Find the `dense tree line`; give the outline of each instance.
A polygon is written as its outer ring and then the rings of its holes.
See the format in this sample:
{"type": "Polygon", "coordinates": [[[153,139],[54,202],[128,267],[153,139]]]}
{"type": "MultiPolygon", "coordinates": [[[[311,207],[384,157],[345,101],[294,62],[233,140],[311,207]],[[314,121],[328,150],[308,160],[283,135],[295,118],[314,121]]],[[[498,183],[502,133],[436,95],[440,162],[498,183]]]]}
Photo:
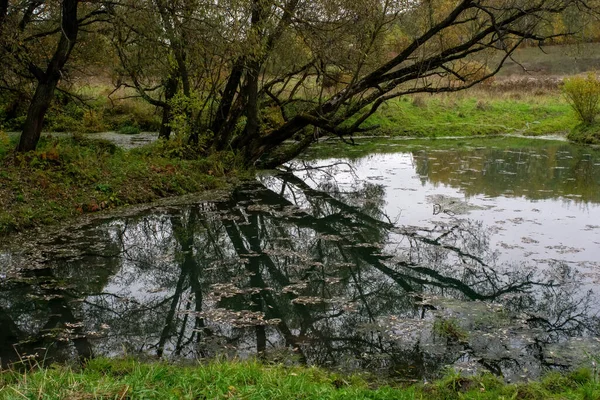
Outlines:
{"type": "Polygon", "coordinates": [[[560,41],[577,34],[594,38],[594,25],[589,23],[595,5],[579,0],[281,0],[174,0],[104,0],[21,1],[0,0],[0,97],[13,99],[13,108],[26,100],[28,109],[17,151],[35,150],[43,125],[44,117],[57,92],[73,71],[90,69],[99,54],[105,59],[101,62],[116,78],[117,86],[131,87],[145,100],[162,111],[161,138],[177,137],[207,154],[225,150],[235,151],[246,163],[272,167],[296,156],[322,136],[334,135],[346,140],[363,129],[364,122],[387,100],[408,94],[456,91],[466,89],[494,75],[519,46],[560,41]],[[295,145],[282,145],[292,138],[295,145]]]}

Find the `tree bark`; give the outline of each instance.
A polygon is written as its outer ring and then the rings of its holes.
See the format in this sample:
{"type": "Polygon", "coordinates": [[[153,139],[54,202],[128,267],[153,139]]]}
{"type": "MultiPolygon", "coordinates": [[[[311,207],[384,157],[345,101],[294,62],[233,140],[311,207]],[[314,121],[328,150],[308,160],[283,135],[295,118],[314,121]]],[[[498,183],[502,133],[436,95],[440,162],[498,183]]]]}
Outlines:
{"type": "Polygon", "coordinates": [[[2,33],[4,23],[8,12],[8,0],[0,0],[0,38],[2,33]]]}
{"type": "Polygon", "coordinates": [[[45,115],[54,97],[54,92],[61,77],[63,68],[67,61],[76,42],[79,28],[77,13],[77,9],[79,0],[62,0],[61,37],[53,55],[44,73],[36,75],[38,82],[34,96],[29,106],[27,116],[22,134],[16,150],[19,152],[25,152],[35,150],[40,137],[45,115]]]}
{"type": "Polygon", "coordinates": [[[252,60],[248,65],[248,72],[246,78],[247,81],[245,86],[246,108],[245,112],[246,114],[247,120],[243,137],[242,144],[245,140],[252,141],[258,136],[260,127],[259,106],[259,75],[262,67],[259,61],[252,60]]]}
{"type": "Polygon", "coordinates": [[[170,125],[172,114],[171,116],[171,111],[172,111],[170,102],[176,94],[177,91],[178,81],[177,77],[171,75],[167,80],[165,84],[165,101],[163,107],[163,112],[160,130],[159,131],[159,139],[169,140],[172,130],[170,125]]]}
{"type": "Polygon", "coordinates": [[[244,70],[245,61],[243,58],[236,61],[230,74],[214,120],[211,125],[211,130],[214,135],[214,140],[212,144],[216,149],[218,151],[224,150],[228,146],[232,131],[225,129],[225,127],[237,93],[240,85],[244,70]]]}
{"type": "Polygon", "coordinates": [[[29,106],[24,128],[16,151],[25,152],[35,150],[40,137],[46,112],[54,97],[54,93],[58,80],[51,82],[38,82],[37,88],[29,106]]]}

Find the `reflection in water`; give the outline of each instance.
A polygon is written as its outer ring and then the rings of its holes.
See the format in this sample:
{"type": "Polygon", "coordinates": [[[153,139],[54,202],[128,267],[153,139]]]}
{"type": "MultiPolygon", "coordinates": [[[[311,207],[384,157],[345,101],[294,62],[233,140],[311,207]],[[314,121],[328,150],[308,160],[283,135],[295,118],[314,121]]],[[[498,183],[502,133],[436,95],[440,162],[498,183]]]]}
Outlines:
{"type": "Polygon", "coordinates": [[[532,148],[467,148],[439,151],[425,149],[413,152],[417,173],[425,179],[435,184],[448,184],[462,188],[466,196],[481,194],[493,197],[504,195],[522,196],[535,200],[563,197],[570,198],[578,202],[586,202],[600,203],[600,154],[595,150],[583,146],[579,147],[564,143],[560,143],[532,148]]]}
{"type": "Polygon", "coordinates": [[[543,266],[502,262],[490,243],[493,232],[480,222],[459,215],[424,228],[398,226],[385,215],[385,188],[370,182],[343,189],[330,179],[312,187],[294,174],[286,173],[239,186],[227,200],[162,209],[130,218],[116,219],[66,235],[41,248],[33,257],[10,261],[21,268],[0,280],[0,356],[3,364],[32,355],[48,360],[84,359],[94,355],[142,354],[163,357],[209,358],[217,355],[250,356],[338,368],[362,369],[415,378],[435,376],[447,364],[470,371],[484,368],[506,376],[536,375],[542,367],[570,367],[578,354],[591,349],[592,337],[599,334],[595,295],[582,284],[584,277],[568,263],[557,261],[543,266]],[[35,268],[27,268],[27,262],[35,263],[35,268]]]}
{"type": "Polygon", "coordinates": [[[493,197],[504,196],[523,196],[530,200],[556,199],[562,197],[585,203],[600,203],[600,149],[587,146],[579,146],[559,141],[503,137],[491,138],[425,141],[413,140],[395,140],[357,139],[355,147],[341,146],[335,142],[326,142],[312,149],[306,156],[313,163],[319,163],[321,159],[341,156],[343,161],[348,161],[354,164],[365,164],[371,171],[372,179],[390,174],[386,160],[381,166],[372,159],[393,159],[396,168],[405,156],[411,160],[412,173],[416,172],[422,184],[447,185],[458,188],[468,197],[482,195],[493,197]]]}

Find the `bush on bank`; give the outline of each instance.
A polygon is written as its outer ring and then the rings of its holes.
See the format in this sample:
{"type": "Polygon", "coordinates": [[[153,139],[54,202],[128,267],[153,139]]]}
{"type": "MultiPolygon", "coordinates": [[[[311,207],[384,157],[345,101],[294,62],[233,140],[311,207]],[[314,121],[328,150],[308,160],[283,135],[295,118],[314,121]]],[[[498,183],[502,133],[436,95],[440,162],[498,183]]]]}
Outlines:
{"type": "Polygon", "coordinates": [[[600,111],[600,81],[594,73],[588,73],[587,77],[576,76],[565,79],[562,90],[565,97],[581,123],[574,127],[567,136],[568,139],[575,142],[585,144],[600,144],[600,124],[595,121],[600,111]]]}
{"type": "Polygon", "coordinates": [[[596,145],[600,144],[600,123],[596,122],[590,124],[585,124],[583,123],[578,125],[574,128],[571,131],[567,136],[568,139],[574,142],[584,144],[592,144],[596,145]]]}

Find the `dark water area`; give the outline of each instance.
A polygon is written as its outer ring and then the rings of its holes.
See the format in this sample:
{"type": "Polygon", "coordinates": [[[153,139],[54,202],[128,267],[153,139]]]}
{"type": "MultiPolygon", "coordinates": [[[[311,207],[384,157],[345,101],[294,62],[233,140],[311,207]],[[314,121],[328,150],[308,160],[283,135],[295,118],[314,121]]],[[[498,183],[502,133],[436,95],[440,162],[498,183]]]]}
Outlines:
{"type": "Polygon", "coordinates": [[[112,217],[50,237],[31,238],[31,244],[0,250],[0,360],[4,366],[21,359],[67,362],[99,355],[202,359],[217,357],[257,357],[279,362],[302,363],[347,371],[365,371],[405,379],[428,379],[440,375],[448,366],[467,372],[487,370],[513,380],[534,377],[547,369],[563,370],[589,364],[599,352],[600,325],[597,283],[600,264],[600,153],[564,144],[548,142],[542,146],[522,147],[399,148],[355,157],[333,158],[293,163],[291,171],[259,176],[256,181],[240,185],[227,198],[184,205],[156,207],[127,217],[112,217]]]}

